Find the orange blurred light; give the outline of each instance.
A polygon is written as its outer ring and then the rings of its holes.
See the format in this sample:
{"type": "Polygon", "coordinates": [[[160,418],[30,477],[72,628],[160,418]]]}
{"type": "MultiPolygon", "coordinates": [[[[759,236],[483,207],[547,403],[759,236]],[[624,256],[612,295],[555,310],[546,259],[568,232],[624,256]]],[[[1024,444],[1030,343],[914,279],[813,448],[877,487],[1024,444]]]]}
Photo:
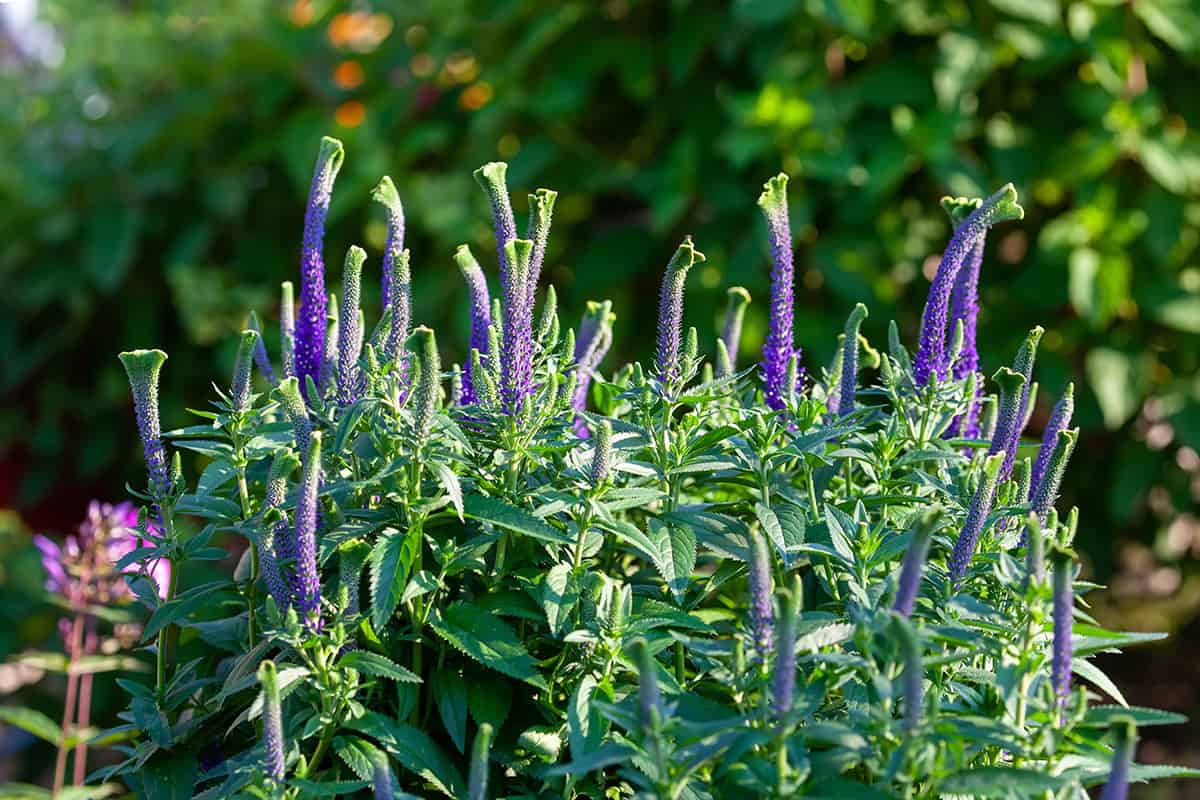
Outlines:
{"type": "Polygon", "coordinates": [[[369,52],[377,47],[391,32],[394,24],[391,17],[385,14],[372,14],[365,12],[344,12],[336,15],[328,26],[327,35],[330,41],[335,47],[351,49],[358,52],[369,52]]]}
{"type": "Polygon", "coordinates": [[[427,78],[433,74],[436,65],[433,57],[426,53],[421,53],[413,56],[410,62],[410,69],[414,76],[421,78],[427,78]]]}
{"type": "Polygon", "coordinates": [[[352,61],[344,61],[336,67],[333,76],[333,80],[338,87],[344,90],[351,90],[357,88],[364,82],[365,76],[363,68],[358,62],[352,61]]]}
{"type": "Polygon", "coordinates": [[[309,25],[313,22],[315,15],[311,0],[294,0],[289,12],[289,19],[292,24],[298,27],[303,27],[309,25]]]}
{"type": "Polygon", "coordinates": [[[481,81],[470,86],[463,90],[459,97],[459,104],[462,109],[469,111],[476,111],[486,104],[492,98],[493,92],[492,87],[487,83],[481,81]]]}
{"type": "Polygon", "coordinates": [[[362,102],[353,100],[342,103],[335,111],[335,120],[338,125],[345,128],[353,128],[359,126],[364,121],[366,113],[366,107],[362,102]]]}

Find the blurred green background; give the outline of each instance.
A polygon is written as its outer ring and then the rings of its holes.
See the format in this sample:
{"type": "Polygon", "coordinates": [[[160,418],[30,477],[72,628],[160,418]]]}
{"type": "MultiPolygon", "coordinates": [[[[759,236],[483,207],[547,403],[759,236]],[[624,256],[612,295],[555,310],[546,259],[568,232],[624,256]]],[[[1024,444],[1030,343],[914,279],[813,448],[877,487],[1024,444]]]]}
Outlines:
{"type": "MultiPolygon", "coordinates": [[[[164,425],[181,425],[227,376],[246,309],[259,311],[275,353],[278,283],[296,276],[305,192],[321,134],[343,138],[348,156],[335,192],[325,250],[334,284],[345,247],[365,244],[377,276],[385,223],[368,192],[382,173],[393,176],[406,206],[418,321],[436,326],[448,360],[462,360],[467,329],[465,300],[450,254],[465,241],[495,270],[486,202],[469,174],[484,161],[506,159],[519,216],[526,192],[543,185],[561,191],[545,270],[572,322],[588,299],[612,298],[618,315],[612,365],[650,352],[659,273],[679,237],[690,232],[709,259],[690,282],[687,317],[712,339],[728,285],[745,284],[753,296],[742,360],[749,363],[765,328],[768,264],[763,227],[754,201],[765,177],[788,170],[797,256],[797,334],[810,372],[828,361],[845,315],[857,300],[872,307],[866,333],[880,343],[893,316],[913,342],[930,275],[950,230],[936,202],[942,194],[983,195],[1008,180],[1017,184],[1028,217],[990,236],[982,283],[981,352],[988,373],[1010,359],[1025,331],[1039,322],[1048,329],[1039,358],[1041,393],[1029,433],[1038,436],[1054,398],[1074,379],[1082,436],[1062,502],[1082,507],[1080,543],[1094,575],[1112,586],[1094,605],[1113,624],[1178,632],[1175,642],[1111,663],[1130,699],[1187,711],[1199,706],[1196,609],[1200,607],[1200,376],[1200,10],[1192,0],[755,0],[650,2],[646,0],[354,0],[0,0],[0,500],[35,530],[72,528],[90,497],[121,498],[124,481],[141,481],[140,451],[116,351],[157,345],[170,353],[163,393],[164,425]]],[[[1192,731],[1155,731],[1142,756],[1200,765],[1200,738],[1192,731]]],[[[26,631],[25,642],[52,635],[48,624],[26,631]]]]}

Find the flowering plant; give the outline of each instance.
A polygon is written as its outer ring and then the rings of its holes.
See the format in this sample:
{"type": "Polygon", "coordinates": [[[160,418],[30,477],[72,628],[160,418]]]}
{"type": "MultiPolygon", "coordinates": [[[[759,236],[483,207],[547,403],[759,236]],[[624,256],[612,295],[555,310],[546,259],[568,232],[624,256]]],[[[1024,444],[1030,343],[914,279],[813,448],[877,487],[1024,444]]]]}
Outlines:
{"type": "Polygon", "coordinates": [[[557,195],[542,189],[529,197],[530,223],[520,239],[502,163],[476,171],[493,210],[500,294],[492,299],[484,269],[465,246],[454,257],[467,283],[472,351],[446,371],[432,329],[410,326],[412,276],[398,191],[386,177],[374,194],[387,211],[383,316],[369,333],[358,301],[367,253],[349,248],[340,303],[324,292],[323,217],[344,154],[340,142],[322,142],[304,232],[299,309],[284,286],[279,370],[273,369],[258,326],[244,332],[231,384],[197,425],[161,434],[155,398],[161,351],[124,353],[148,460],[148,544],[130,555],[171,565],[167,594],[136,592],[153,611],[143,635],[158,664],[153,684],[131,683],[123,761],[95,777],[122,780],[139,796],[260,797],[321,797],[373,790],[375,796],[758,797],[1083,797],[1087,787],[1106,783],[1105,797],[1123,797],[1128,782],[1191,772],[1132,763],[1136,726],[1178,722],[1176,715],[1128,706],[1090,656],[1156,637],[1106,631],[1086,614],[1071,546],[1080,515],[1054,508],[1075,440],[1069,387],[1040,445],[1021,441],[1033,403],[1038,328],[989,384],[975,354],[976,286],[988,228],[1023,215],[1011,184],[988,198],[945,201],[957,226],[931,287],[915,356],[892,324],[884,348],[864,336],[865,306],[851,310],[832,365],[805,368],[792,336],[793,273],[785,175],[768,181],[761,199],[773,259],[770,325],[761,365],[738,365],[746,291],[731,289],[728,317],[707,363],[696,327],[684,328],[687,274],[704,256],[689,237],[666,263],[653,365],[604,366],[615,317],[609,303],[590,304],[577,330],[561,324],[553,289],[534,307],[557,195]],[[189,586],[188,562],[225,556],[216,534],[233,533],[249,545],[232,579],[189,586]],[[199,453],[205,465],[194,483],[185,483],[178,452],[199,453]],[[185,536],[183,518],[202,520],[200,531],[185,536]]]}

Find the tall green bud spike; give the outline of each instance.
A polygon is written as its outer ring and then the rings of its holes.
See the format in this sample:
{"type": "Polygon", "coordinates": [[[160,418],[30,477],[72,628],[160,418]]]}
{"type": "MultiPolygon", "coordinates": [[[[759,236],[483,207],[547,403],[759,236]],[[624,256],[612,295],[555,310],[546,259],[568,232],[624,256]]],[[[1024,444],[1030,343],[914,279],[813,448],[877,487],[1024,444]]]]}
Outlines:
{"type": "Polygon", "coordinates": [[[858,302],[845,323],[839,393],[838,415],[844,417],[854,412],[855,406],[856,383],[858,367],[859,332],[862,322],[868,317],[868,310],[864,304],[858,302]]]}
{"type": "Polygon", "coordinates": [[[1027,584],[1039,584],[1044,580],[1045,572],[1045,541],[1040,520],[1035,513],[1031,512],[1026,516],[1025,525],[1027,584]]]}
{"type": "Polygon", "coordinates": [[[292,282],[286,281],[281,284],[280,326],[281,338],[281,371],[284,378],[296,376],[295,353],[295,319],[294,288],[292,282]]]}
{"type": "Polygon", "coordinates": [[[595,436],[594,451],[590,471],[590,476],[593,486],[599,486],[605,482],[610,471],[612,455],[612,430],[611,423],[607,420],[602,420],[595,429],[595,436]]]}
{"type": "Polygon", "coordinates": [[[468,789],[468,800],[489,800],[488,790],[490,749],[493,732],[492,725],[484,723],[479,726],[473,745],[469,770],[468,789]]]}
{"type": "Polygon", "coordinates": [[[1044,523],[1057,497],[1069,461],[1078,439],[1079,428],[1059,432],[1048,468],[1042,477],[1039,485],[1035,487],[1032,505],[1033,510],[1044,523]]]}
{"type": "Polygon", "coordinates": [[[298,378],[292,376],[281,381],[277,389],[281,404],[285,413],[293,427],[297,448],[300,453],[307,453],[313,427],[307,408],[300,390],[298,378]]]}
{"type": "Polygon", "coordinates": [[[238,412],[244,413],[250,409],[250,390],[251,376],[255,349],[261,339],[258,332],[252,329],[242,331],[236,356],[230,395],[233,408],[238,412]]]}
{"type": "Polygon", "coordinates": [[[266,349],[262,326],[257,313],[252,309],[248,316],[247,328],[257,333],[259,337],[254,349],[253,358],[264,379],[273,386],[277,384],[278,380],[274,373],[269,356],[266,349]]]}
{"type": "Polygon", "coordinates": [[[144,455],[150,479],[151,493],[160,500],[169,493],[170,483],[165,450],[161,438],[161,427],[159,413],[158,388],[161,369],[168,357],[161,349],[128,351],[120,354],[119,358],[127,374],[135,407],[135,414],[144,449],[144,455]]]}
{"type": "Polygon", "coordinates": [[[557,317],[557,295],[554,285],[549,285],[543,303],[537,334],[537,340],[547,349],[553,349],[553,342],[547,343],[550,334],[558,328],[557,317]]]}
{"type": "Polygon", "coordinates": [[[263,735],[265,755],[264,771],[269,779],[277,783],[283,782],[285,775],[285,751],[283,737],[281,698],[276,667],[274,661],[266,660],[259,665],[258,674],[262,690],[263,702],[263,735]]]}
{"type": "Polygon", "coordinates": [[[908,619],[895,612],[892,618],[892,626],[900,647],[900,653],[903,663],[903,694],[905,702],[904,730],[910,735],[919,727],[923,704],[923,683],[924,673],[920,642],[908,619]]]}
{"type": "Polygon", "coordinates": [[[657,666],[645,640],[638,637],[629,647],[638,672],[639,690],[639,719],[644,736],[657,726],[656,718],[661,717],[662,711],[657,666]]]}
{"type": "Polygon", "coordinates": [[[528,196],[530,211],[530,223],[528,236],[534,242],[529,279],[529,297],[533,297],[541,274],[557,192],[542,188],[528,196]]]}
{"type": "Polygon", "coordinates": [[[720,342],[724,345],[728,358],[729,371],[724,373],[723,368],[719,369],[717,377],[723,377],[736,371],[737,357],[739,352],[742,329],[746,310],[751,301],[750,293],[744,287],[736,286],[727,289],[727,304],[720,342]]]}
{"type": "Polygon", "coordinates": [[[339,406],[348,406],[357,399],[359,376],[358,362],[361,355],[364,332],[359,320],[361,314],[360,303],[362,270],[366,259],[366,252],[358,246],[351,246],[347,251],[343,276],[343,293],[339,317],[341,321],[337,339],[337,395],[339,406]]]}
{"type": "Polygon", "coordinates": [[[413,416],[417,437],[422,443],[427,440],[439,405],[440,395],[441,366],[434,331],[424,326],[418,326],[410,336],[407,345],[408,349],[414,356],[415,380],[413,392],[413,416]]]}

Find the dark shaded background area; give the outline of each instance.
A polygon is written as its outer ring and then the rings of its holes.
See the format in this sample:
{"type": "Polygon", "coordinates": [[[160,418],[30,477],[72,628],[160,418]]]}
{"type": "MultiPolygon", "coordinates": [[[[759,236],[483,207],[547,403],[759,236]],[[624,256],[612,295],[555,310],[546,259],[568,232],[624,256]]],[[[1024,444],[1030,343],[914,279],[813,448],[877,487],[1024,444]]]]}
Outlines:
{"type": "MultiPolygon", "coordinates": [[[[742,359],[750,360],[765,328],[768,261],[755,199],[762,181],[782,168],[792,174],[792,217],[797,246],[797,335],[811,371],[828,361],[845,315],[857,300],[871,305],[866,334],[880,344],[891,317],[912,342],[932,269],[950,231],[937,202],[942,194],[983,195],[1008,180],[1017,184],[1028,218],[994,231],[984,266],[980,344],[987,372],[1008,361],[1030,326],[1046,326],[1037,374],[1042,388],[1030,431],[1035,436],[1068,380],[1075,380],[1081,439],[1062,501],[1082,508],[1079,543],[1096,577],[1112,586],[1096,603],[1097,613],[1116,626],[1185,632],[1168,643],[1110,663],[1131,698],[1187,712],[1200,705],[1187,626],[1200,606],[1200,523],[1194,511],[1200,495],[1200,135],[1200,12],[1187,0],[990,0],[796,0],[543,2],[243,0],[42,0],[36,22],[11,11],[0,30],[0,507],[10,507],[1,600],[29,604],[27,529],[64,531],[76,524],[89,497],[120,498],[124,481],[140,481],[140,453],[116,351],[153,345],[165,349],[164,423],[181,426],[230,370],[236,333],[252,307],[266,320],[275,353],[278,283],[296,276],[304,197],[320,135],[343,138],[348,156],[335,192],[325,256],[335,285],[344,248],[358,242],[371,253],[365,275],[377,276],[385,223],[368,192],[382,173],[392,175],[406,205],[418,321],[436,326],[448,360],[462,360],[467,329],[465,296],[450,254],[463,241],[495,272],[486,204],[469,173],[486,160],[506,159],[519,216],[526,192],[545,185],[560,191],[545,273],[571,322],[589,299],[612,298],[618,317],[609,367],[650,352],[659,272],[680,236],[690,233],[709,259],[690,279],[687,314],[710,351],[728,285],[745,285],[753,296],[742,359]]],[[[1194,729],[1148,730],[1143,756],[1199,764],[1194,729]]],[[[54,615],[32,608],[21,624],[0,629],[0,653],[51,640],[54,615]]],[[[365,304],[378,306],[377,278],[369,276],[365,304]]]]}

